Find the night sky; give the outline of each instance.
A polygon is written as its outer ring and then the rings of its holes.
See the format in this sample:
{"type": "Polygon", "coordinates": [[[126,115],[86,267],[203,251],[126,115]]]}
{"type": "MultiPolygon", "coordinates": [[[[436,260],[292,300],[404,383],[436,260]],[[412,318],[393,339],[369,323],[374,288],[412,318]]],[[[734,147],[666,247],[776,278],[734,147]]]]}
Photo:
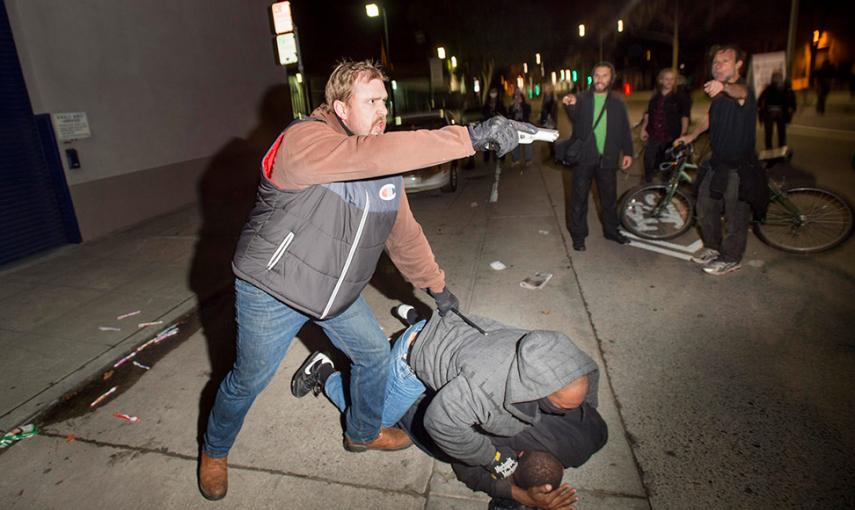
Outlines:
{"type": "MultiPolygon", "coordinates": [[[[676,0],[600,0],[592,2],[498,0],[489,2],[462,2],[458,0],[386,1],[392,62],[398,76],[426,75],[428,58],[435,55],[435,48],[441,44],[465,66],[480,67],[480,59],[493,58],[499,68],[527,61],[532,65],[534,52],[540,52],[548,69],[561,68],[581,58],[595,59],[599,48],[599,34],[604,33],[604,58],[615,61],[619,67],[630,65],[648,48],[654,51],[654,65],[670,65],[670,45],[676,0]],[[578,23],[585,23],[588,36],[581,40],[577,34],[578,23]],[[624,19],[626,30],[620,35],[615,29],[618,17],[624,19]]],[[[686,61],[688,69],[705,68],[705,53],[716,42],[735,42],[751,52],[776,51],[786,48],[790,1],[785,0],[682,0],[679,7],[681,61],[686,61]]],[[[291,5],[299,30],[306,69],[309,74],[325,75],[340,57],[379,59],[383,28],[382,18],[367,18],[363,1],[342,0],[324,1],[294,0],[291,5]]],[[[847,25],[855,11],[847,2],[818,1],[812,2],[800,1],[800,36],[805,40],[815,25],[824,24],[851,38],[847,25]]]]}

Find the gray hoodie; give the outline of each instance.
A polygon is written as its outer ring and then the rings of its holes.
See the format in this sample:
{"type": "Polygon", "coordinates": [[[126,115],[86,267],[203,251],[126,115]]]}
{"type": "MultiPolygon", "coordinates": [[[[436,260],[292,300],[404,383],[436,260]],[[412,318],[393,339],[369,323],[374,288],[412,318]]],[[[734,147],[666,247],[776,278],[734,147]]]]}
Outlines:
{"type": "Polygon", "coordinates": [[[432,439],[449,455],[469,465],[489,465],[496,451],[487,435],[513,436],[539,421],[542,414],[535,402],[584,375],[588,376],[589,387],[586,402],[597,407],[598,366],[565,335],[552,331],[528,331],[512,328],[486,318],[471,316],[472,320],[489,333],[485,337],[454,314],[441,318],[435,313],[417,338],[410,355],[410,363],[419,378],[430,388],[437,392],[425,413],[424,424],[432,439]]]}

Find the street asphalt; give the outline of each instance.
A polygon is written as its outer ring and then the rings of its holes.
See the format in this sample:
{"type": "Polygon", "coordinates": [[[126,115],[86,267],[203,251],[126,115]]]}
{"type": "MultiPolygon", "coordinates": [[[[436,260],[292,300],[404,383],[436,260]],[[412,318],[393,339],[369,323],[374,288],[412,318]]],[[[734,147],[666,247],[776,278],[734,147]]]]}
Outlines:
{"type": "MultiPolygon", "coordinates": [[[[541,146],[531,167],[502,165],[497,203],[488,203],[496,169],[481,162],[464,172],[458,192],[429,192],[411,196],[412,206],[465,312],[486,315],[518,327],[563,330],[600,363],[600,409],[610,428],[610,443],[582,468],[565,472],[565,479],[580,491],[579,509],[694,508],[853,508],[855,422],[850,389],[855,367],[852,330],[855,325],[855,248],[851,242],[826,254],[799,256],[775,251],[751,236],[741,271],[718,278],[705,275],[689,261],[634,246],[619,246],[600,237],[595,200],[590,201],[588,251],[573,252],[564,225],[564,198],[569,186],[569,173],[549,162],[541,146]],[[553,273],[543,290],[524,290],[518,282],[537,272],[553,273]],[[498,260],[508,267],[498,272],[488,264],[498,260]]],[[[233,326],[228,261],[239,222],[222,220],[241,207],[227,204],[229,177],[213,164],[198,203],[100,240],[67,247],[0,269],[0,430],[34,421],[42,432],[0,451],[0,499],[2,508],[247,508],[484,509],[487,500],[456,481],[449,467],[412,448],[398,453],[347,453],[343,448],[339,413],[324,398],[293,399],[289,390],[290,376],[312,350],[328,346],[316,327],[303,328],[270,386],[258,398],[231,453],[230,493],[223,502],[206,502],[195,489],[198,436],[217,384],[233,357],[233,326]],[[173,324],[179,333],[145,349],[115,370],[112,365],[173,324]],[[93,409],[88,404],[114,386],[118,389],[93,409]],[[139,418],[128,424],[113,413],[139,418]]],[[[855,173],[850,165],[855,145],[852,103],[840,97],[825,117],[800,112],[790,132],[793,166],[779,173],[791,182],[807,180],[855,200],[855,173]]],[[[426,309],[432,300],[410,287],[384,258],[365,296],[389,336],[403,329],[388,311],[402,301],[426,309]]],[[[257,153],[250,151],[230,158],[234,172],[255,172],[257,153]]],[[[641,171],[637,163],[628,175],[619,175],[619,193],[637,184],[641,171]]],[[[638,122],[644,101],[639,95],[628,100],[632,123],[638,122]]],[[[698,239],[694,229],[673,242],[687,247],[698,239]]]]}

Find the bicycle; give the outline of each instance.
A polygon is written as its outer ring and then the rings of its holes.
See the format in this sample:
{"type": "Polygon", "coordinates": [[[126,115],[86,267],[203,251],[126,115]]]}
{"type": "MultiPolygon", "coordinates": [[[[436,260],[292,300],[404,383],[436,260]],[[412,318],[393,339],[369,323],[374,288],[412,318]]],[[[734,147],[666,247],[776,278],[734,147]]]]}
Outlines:
{"type": "MultiPolygon", "coordinates": [[[[814,187],[799,187],[786,189],[769,179],[770,201],[765,221],[754,223],[753,232],[770,247],[793,253],[817,253],[836,247],[848,239],[853,229],[853,211],[845,199],[830,191],[814,187]]],[[[671,173],[665,184],[647,184],[628,190],[618,207],[623,228],[639,238],[654,240],[667,240],[681,235],[691,227],[695,217],[695,200],[693,194],[680,188],[690,185],[694,180],[686,171],[696,169],[698,165],[690,162],[693,150],[692,145],[679,145],[668,149],[666,153],[669,160],[660,164],[660,171],[671,173]]],[[[759,158],[767,169],[789,158],[790,154],[786,147],[770,151],[763,151],[759,158]]]]}

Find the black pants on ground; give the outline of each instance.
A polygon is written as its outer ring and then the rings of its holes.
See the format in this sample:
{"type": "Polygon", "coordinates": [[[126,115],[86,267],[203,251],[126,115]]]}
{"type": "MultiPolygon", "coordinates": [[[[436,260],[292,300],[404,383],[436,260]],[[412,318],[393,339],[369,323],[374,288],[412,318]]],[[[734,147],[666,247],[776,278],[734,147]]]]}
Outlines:
{"type": "Polygon", "coordinates": [[[565,215],[569,231],[574,242],[581,243],[588,235],[587,215],[588,207],[588,198],[593,180],[596,178],[602,212],[603,233],[606,237],[617,236],[619,223],[616,208],[616,168],[603,168],[598,164],[596,165],[577,165],[573,170],[570,203],[565,209],[565,215]]]}
{"type": "Polygon", "coordinates": [[[661,141],[655,141],[649,138],[645,145],[644,152],[644,183],[650,183],[658,171],[659,165],[664,159],[664,152],[671,146],[671,142],[661,141]]]}
{"type": "Polygon", "coordinates": [[[786,122],[782,115],[767,114],[764,120],[765,136],[765,149],[772,149],[772,134],[773,130],[777,125],[778,137],[778,146],[781,147],[786,145],[786,122]]]}
{"type": "Polygon", "coordinates": [[[697,206],[698,223],[701,231],[701,236],[704,246],[720,252],[720,260],[727,262],[740,262],[745,251],[749,224],[751,217],[751,209],[749,204],[739,200],[739,176],[736,169],[724,170],[728,172],[728,183],[724,194],[721,199],[712,198],[709,193],[710,185],[713,175],[713,171],[707,171],[698,191],[697,206]],[[725,229],[723,233],[721,217],[723,213],[724,217],[725,229]]]}

